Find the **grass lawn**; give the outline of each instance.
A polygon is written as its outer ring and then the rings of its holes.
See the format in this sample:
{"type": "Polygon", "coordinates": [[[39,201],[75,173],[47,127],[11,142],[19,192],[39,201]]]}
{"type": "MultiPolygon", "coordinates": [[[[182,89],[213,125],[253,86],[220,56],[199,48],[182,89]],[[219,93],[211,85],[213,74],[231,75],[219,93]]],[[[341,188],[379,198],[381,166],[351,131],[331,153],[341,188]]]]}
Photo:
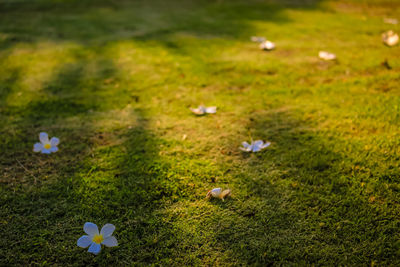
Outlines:
{"type": "Polygon", "coordinates": [[[216,265],[400,265],[400,46],[389,48],[381,42],[381,33],[390,29],[400,32],[400,25],[384,24],[383,18],[400,18],[400,1],[391,0],[265,0],[167,0],[118,0],[2,0],[0,6],[0,265],[102,265],[154,265],[159,266],[216,265]],[[101,225],[113,223],[119,247],[104,248],[98,257],[75,245],[87,221],[101,225]],[[59,152],[49,155],[34,153],[32,148],[42,130],[60,138],[59,152]],[[272,146],[259,153],[247,154],[238,150],[242,142],[250,139],[270,141],[272,146]],[[207,191],[215,187],[230,188],[233,196],[225,201],[204,199],[207,191]],[[264,36],[276,43],[277,49],[271,52],[259,51],[258,44],[250,42],[251,35],[264,36]],[[219,107],[216,115],[195,117],[188,109],[200,104],[219,107]],[[328,62],[317,59],[320,49],[336,53],[339,61],[328,62]]]}

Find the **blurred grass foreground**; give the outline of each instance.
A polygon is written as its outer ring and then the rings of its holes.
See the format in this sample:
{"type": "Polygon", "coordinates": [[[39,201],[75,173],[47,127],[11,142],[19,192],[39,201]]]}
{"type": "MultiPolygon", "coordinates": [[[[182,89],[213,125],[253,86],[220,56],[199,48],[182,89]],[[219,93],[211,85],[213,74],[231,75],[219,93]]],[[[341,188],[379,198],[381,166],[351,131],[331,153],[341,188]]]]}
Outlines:
{"type": "Polygon", "coordinates": [[[327,265],[400,266],[400,138],[400,46],[388,47],[382,43],[381,34],[387,30],[400,31],[400,25],[384,23],[387,18],[400,19],[400,1],[391,0],[215,0],[169,1],[121,0],[0,0],[0,206],[0,266],[50,265],[69,266],[97,265],[104,266],[146,265],[165,266],[327,265]],[[105,249],[96,257],[76,245],[85,222],[114,224],[119,246],[105,249]],[[59,152],[49,155],[32,152],[40,131],[60,138],[59,152]],[[241,142],[252,140],[271,141],[271,146],[258,153],[240,152],[241,142]],[[204,198],[209,190],[217,187],[231,189],[232,195],[224,201],[204,198]],[[274,51],[261,51],[250,36],[263,36],[277,44],[274,51]],[[196,117],[188,108],[200,105],[217,106],[217,114],[196,117]],[[320,50],[336,53],[337,61],[324,61],[317,57],[320,50]]]}

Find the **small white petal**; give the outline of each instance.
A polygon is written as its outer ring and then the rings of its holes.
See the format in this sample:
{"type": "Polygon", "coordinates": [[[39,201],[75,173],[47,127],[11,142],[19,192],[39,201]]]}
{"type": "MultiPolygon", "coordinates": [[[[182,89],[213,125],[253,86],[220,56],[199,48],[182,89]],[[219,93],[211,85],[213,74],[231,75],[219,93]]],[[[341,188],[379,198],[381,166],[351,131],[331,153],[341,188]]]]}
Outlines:
{"type": "Polygon", "coordinates": [[[216,113],[216,111],[217,107],[207,107],[206,109],[205,107],[205,112],[208,113],[212,114],[216,113]]]}
{"type": "Polygon", "coordinates": [[[243,147],[245,148],[249,148],[250,146],[251,145],[246,142],[242,142],[243,147]]]}
{"type": "Polygon", "coordinates": [[[258,145],[253,145],[252,150],[253,152],[257,152],[261,150],[261,147],[258,145]]]}
{"type": "Polygon", "coordinates": [[[112,224],[105,224],[102,228],[100,233],[106,240],[106,238],[111,236],[115,229],[115,226],[112,224]]]}
{"type": "Polygon", "coordinates": [[[48,134],[44,132],[41,132],[39,135],[39,140],[44,144],[49,143],[49,141],[48,134]]]}
{"type": "Polygon", "coordinates": [[[264,37],[252,36],[251,37],[251,41],[254,42],[259,42],[260,43],[265,41],[266,39],[264,37]]]}
{"type": "Polygon", "coordinates": [[[41,153],[46,154],[51,154],[51,153],[50,149],[43,149],[41,152],[41,153]]]}
{"type": "Polygon", "coordinates": [[[213,197],[218,197],[220,194],[222,190],[220,189],[222,188],[215,188],[210,191],[210,192],[213,197]]]}
{"type": "Polygon", "coordinates": [[[397,44],[399,41],[399,35],[394,32],[391,30],[382,34],[382,39],[385,44],[389,46],[393,46],[397,44]]]}
{"type": "Polygon", "coordinates": [[[272,144],[269,142],[267,142],[261,146],[262,149],[270,146],[272,144]]]}
{"type": "Polygon", "coordinates": [[[44,148],[42,143],[36,143],[35,142],[33,151],[35,152],[39,152],[43,150],[44,148]]]}
{"type": "Polygon", "coordinates": [[[89,236],[85,235],[84,235],[78,239],[77,244],[80,247],[85,248],[89,246],[92,242],[92,240],[89,236]]]}
{"type": "Polygon", "coordinates": [[[58,151],[58,147],[54,146],[50,148],[50,151],[53,152],[53,153],[58,151]]]}
{"type": "Polygon", "coordinates": [[[88,252],[92,253],[96,255],[101,251],[101,245],[99,244],[97,244],[93,242],[90,246],[88,250],[88,252]]]}
{"type": "Polygon", "coordinates": [[[84,225],[84,232],[88,234],[90,236],[98,235],[99,233],[98,228],[96,224],[90,222],[86,222],[84,225]]]}
{"type": "Polygon", "coordinates": [[[59,143],[59,139],[56,137],[52,137],[50,140],[51,147],[52,146],[57,146],[59,143]]]}
{"type": "Polygon", "coordinates": [[[324,51],[320,51],[319,54],[319,58],[326,60],[332,60],[336,59],[336,55],[335,54],[324,51]]]}
{"type": "Polygon", "coordinates": [[[110,237],[105,238],[103,242],[101,243],[104,245],[108,247],[113,247],[118,245],[117,239],[113,236],[108,236],[110,237]]]}
{"type": "Polygon", "coordinates": [[[199,115],[203,115],[205,113],[204,110],[200,109],[202,108],[193,109],[195,108],[190,108],[190,109],[194,114],[199,115]]]}
{"type": "Polygon", "coordinates": [[[246,142],[242,142],[243,147],[240,147],[241,150],[245,152],[249,152],[251,151],[253,146],[249,144],[246,142]]]}
{"type": "Polygon", "coordinates": [[[255,140],[253,144],[257,146],[262,146],[263,142],[262,140],[256,140],[256,142],[255,140]]]}
{"type": "Polygon", "coordinates": [[[267,40],[265,41],[264,41],[259,45],[260,49],[265,50],[273,50],[275,48],[275,44],[272,42],[267,40]]]}

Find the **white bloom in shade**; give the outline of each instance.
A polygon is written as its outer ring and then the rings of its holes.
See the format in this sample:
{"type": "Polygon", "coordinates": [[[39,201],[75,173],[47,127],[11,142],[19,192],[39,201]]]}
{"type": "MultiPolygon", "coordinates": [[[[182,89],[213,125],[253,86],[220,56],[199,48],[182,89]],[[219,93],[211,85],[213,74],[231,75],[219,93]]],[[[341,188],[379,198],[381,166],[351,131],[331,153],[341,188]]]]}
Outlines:
{"type": "Polygon", "coordinates": [[[275,49],[275,44],[272,42],[267,40],[262,42],[261,42],[259,46],[261,50],[269,50],[267,51],[275,49]]]}
{"type": "Polygon", "coordinates": [[[269,146],[270,146],[271,143],[269,142],[264,143],[262,140],[261,140],[252,141],[251,144],[246,143],[248,142],[244,142],[242,143],[243,147],[240,147],[241,150],[247,152],[256,152],[260,151],[265,148],[269,146]]]}
{"type": "Polygon", "coordinates": [[[324,51],[320,51],[319,54],[319,58],[323,59],[324,60],[334,60],[336,59],[336,55],[332,53],[324,51]]]}
{"type": "Polygon", "coordinates": [[[87,235],[84,235],[78,239],[77,244],[80,247],[85,248],[89,247],[88,252],[92,253],[96,255],[101,251],[101,244],[102,244],[108,247],[113,247],[118,245],[116,238],[112,235],[115,229],[115,226],[111,224],[106,224],[101,228],[100,234],[96,224],[90,222],[86,222],[83,229],[87,235]]]}
{"type": "Polygon", "coordinates": [[[386,44],[388,46],[395,46],[399,41],[399,35],[391,30],[382,34],[382,39],[385,45],[386,44]]]}
{"type": "Polygon", "coordinates": [[[45,154],[49,154],[53,152],[57,152],[58,151],[58,147],[57,146],[59,143],[59,139],[55,137],[53,137],[49,140],[48,134],[44,132],[39,133],[39,137],[40,143],[35,143],[34,146],[33,151],[36,152],[40,152],[45,154]]]}
{"type": "Polygon", "coordinates": [[[215,188],[207,192],[206,198],[218,198],[224,201],[224,198],[230,196],[231,192],[230,188],[223,191],[222,190],[221,188],[215,188]]]}
{"type": "Polygon", "coordinates": [[[190,109],[194,114],[199,115],[203,115],[208,113],[211,114],[217,113],[216,112],[217,107],[213,106],[214,107],[206,107],[201,105],[201,106],[197,107],[199,108],[193,109],[195,108],[190,108],[190,109]]]}

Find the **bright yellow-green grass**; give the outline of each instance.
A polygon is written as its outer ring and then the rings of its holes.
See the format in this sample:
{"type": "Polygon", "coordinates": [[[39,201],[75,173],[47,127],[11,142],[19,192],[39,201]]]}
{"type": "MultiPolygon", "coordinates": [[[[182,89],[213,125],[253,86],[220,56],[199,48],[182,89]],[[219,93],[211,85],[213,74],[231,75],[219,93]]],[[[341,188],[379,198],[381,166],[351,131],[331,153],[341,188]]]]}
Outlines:
{"type": "Polygon", "coordinates": [[[302,0],[191,0],[136,0],[1,0],[0,8],[0,265],[85,265],[118,266],[135,265],[176,266],[199,265],[213,266],[248,265],[400,265],[400,46],[389,48],[382,43],[380,34],[390,29],[400,32],[400,25],[384,24],[383,18],[400,18],[400,1],[391,0],[344,0],[332,1],[302,0]],[[104,248],[98,257],[75,245],[87,221],[101,225],[113,223],[119,247],[104,248]],[[41,130],[60,138],[59,152],[48,156],[31,150],[41,130]],[[257,154],[247,154],[239,150],[241,142],[259,139],[272,142],[270,147],[257,154]],[[233,196],[225,201],[204,199],[207,191],[215,187],[230,188],[233,196]],[[276,51],[262,51],[250,39],[251,35],[264,36],[276,43],[276,51]],[[195,117],[188,109],[200,104],[219,107],[216,115],[195,117]],[[322,62],[317,55],[321,49],[337,54],[338,61],[322,62]]]}

